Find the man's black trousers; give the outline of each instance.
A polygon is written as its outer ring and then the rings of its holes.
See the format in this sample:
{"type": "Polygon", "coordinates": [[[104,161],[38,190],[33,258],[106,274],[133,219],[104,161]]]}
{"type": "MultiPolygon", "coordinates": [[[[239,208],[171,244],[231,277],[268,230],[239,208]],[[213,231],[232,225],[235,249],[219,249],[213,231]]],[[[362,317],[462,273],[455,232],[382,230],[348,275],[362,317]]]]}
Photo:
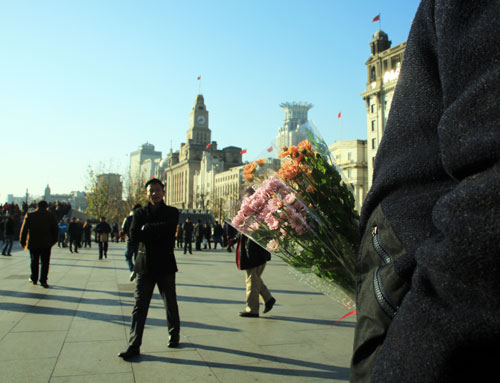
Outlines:
{"type": "Polygon", "coordinates": [[[145,324],[150,303],[153,293],[155,285],[158,285],[159,290],[164,302],[166,312],[168,331],[170,340],[175,341],[179,341],[180,322],[176,295],[175,276],[174,272],[169,274],[159,275],[139,274],[137,275],[135,295],[135,305],[132,312],[132,321],[129,342],[129,346],[137,348],[142,344],[142,338],[145,324]]]}

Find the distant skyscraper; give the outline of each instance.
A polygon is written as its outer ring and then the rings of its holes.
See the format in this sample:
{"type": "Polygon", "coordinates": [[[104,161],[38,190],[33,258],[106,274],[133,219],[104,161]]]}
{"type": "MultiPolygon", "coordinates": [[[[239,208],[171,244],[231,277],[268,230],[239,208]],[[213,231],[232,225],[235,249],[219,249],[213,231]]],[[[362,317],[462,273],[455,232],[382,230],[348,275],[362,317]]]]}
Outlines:
{"type": "Polygon", "coordinates": [[[137,151],[132,152],[130,155],[130,166],[129,171],[130,181],[134,184],[138,182],[143,182],[150,178],[154,173],[154,166],[151,166],[151,161],[153,164],[155,160],[161,160],[162,152],[156,151],[154,145],[149,143],[145,143],[139,147],[137,151]],[[149,160],[147,166],[143,166],[147,160],[149,160]]]}
{"type": "Polygon", "coordinates": [[[298,129],[303,124],[308,121],[308,110],[312,108],[314,105],[304,102],[294,102],[290,103],[283,103],[279,106],[285,110],[285,118],[283,126],[279,128],[277,137],[276,138],[276,144],[278,149],[280,149],[284,146],[288,147],[293,145],[297,145],[298,143],[306,138],[298,129]]]}

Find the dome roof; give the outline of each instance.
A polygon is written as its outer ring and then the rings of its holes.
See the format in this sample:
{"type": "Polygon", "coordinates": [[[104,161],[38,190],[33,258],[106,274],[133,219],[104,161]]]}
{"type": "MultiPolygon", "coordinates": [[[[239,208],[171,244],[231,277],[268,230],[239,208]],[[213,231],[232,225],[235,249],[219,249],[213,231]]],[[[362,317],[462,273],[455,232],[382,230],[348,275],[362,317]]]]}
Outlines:
{"type": "Polygon", "coordinates": [[[384,32],[382,30],[377,30],[373,36],[373,40],[388,40],[388,35],[384,32]]]}

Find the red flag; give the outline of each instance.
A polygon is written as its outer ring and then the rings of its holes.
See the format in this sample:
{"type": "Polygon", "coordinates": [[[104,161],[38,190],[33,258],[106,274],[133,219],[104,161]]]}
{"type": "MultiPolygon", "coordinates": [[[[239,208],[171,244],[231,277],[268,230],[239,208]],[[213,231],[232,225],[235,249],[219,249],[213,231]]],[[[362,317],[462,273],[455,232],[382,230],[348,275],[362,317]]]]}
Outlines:
{"type": "Polygon", "coordinates": [[[206,145],[206,149],[210,149],[211,145],[210,143],[206,145]]]}
{"type": "Polygon", "coordinates": [[[268,152],[272,152],[273,151],[273,147],[272,146],[267,149],[268,152]]]}
{"type": "Polygon", "coordinates": [[[197,80],[201,80],[201,76],[199,76],[198,75],[197,80]]]}
{"type": "Polygon", "coordinates": [[[379,21],[380,19],[380,14],[379,14],[373,18],[372,21],[373,22],[379,21]]]}
{"type": "Polygon", "coordinates": [[[338,113],[338,118],[341,118],[341,112],[338,113]]]}
{"type": "Polygon", "coordinates": [[[244,150],[240,151],[240,154],[244,154],[248,152],[247,151],[245,148],[244,150]]]}

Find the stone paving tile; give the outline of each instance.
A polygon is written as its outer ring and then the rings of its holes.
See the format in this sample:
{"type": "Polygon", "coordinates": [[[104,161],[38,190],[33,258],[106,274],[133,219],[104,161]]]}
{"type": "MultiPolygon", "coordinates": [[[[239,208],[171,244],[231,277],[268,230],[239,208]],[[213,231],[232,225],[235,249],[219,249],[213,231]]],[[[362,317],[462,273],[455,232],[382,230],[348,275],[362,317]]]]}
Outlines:
{"type": "Polygon", "coordinates": [[[137,381],[135,381],[133,373],[113,373],[99,374],[85,375],[69,376],[53,377],[50,379],[50,383],[133,383],[137,381]]]}
{"type": "Polygon", "coordinates": [[[158,353],[143,355],[136,359],[132,364],[133,371],[137,382],[143,383],[148,382],[156,383],[159,381],[163,381],[171,383],[204,383],[219,382],[210,367],[203,361],[198,353],[193,349],[189,350],[176,350],[176,352],[164,353],[158,353]]]}
{"type": "Polygon", "coordinates": [[[19,360],[28,359],[47,358],[58,357],[66,336],[66,331],[44,331],[22,332],[10,332],[3,337],[0,342],[0,360],[19,360]]]}
{"type": "Polygon", "coordinates": [[[58,359],[54,357],[50,358],[42,357],[41,358],[35,359],[22,358],[11,360],[0,360],[0,381],[7,383],[47,383],[49,380],[55,364],[58,359]]]}
{"type": "Polygon", "coordinates": [[[63,346],[54,370],[53,376],[89,375],[113,373],[126,373],[131,371],[129,364],[117,357],[117,354],[123,346],[123,341],[113,340],[103,340],[99,341],[67,342],[63,346]]]}

